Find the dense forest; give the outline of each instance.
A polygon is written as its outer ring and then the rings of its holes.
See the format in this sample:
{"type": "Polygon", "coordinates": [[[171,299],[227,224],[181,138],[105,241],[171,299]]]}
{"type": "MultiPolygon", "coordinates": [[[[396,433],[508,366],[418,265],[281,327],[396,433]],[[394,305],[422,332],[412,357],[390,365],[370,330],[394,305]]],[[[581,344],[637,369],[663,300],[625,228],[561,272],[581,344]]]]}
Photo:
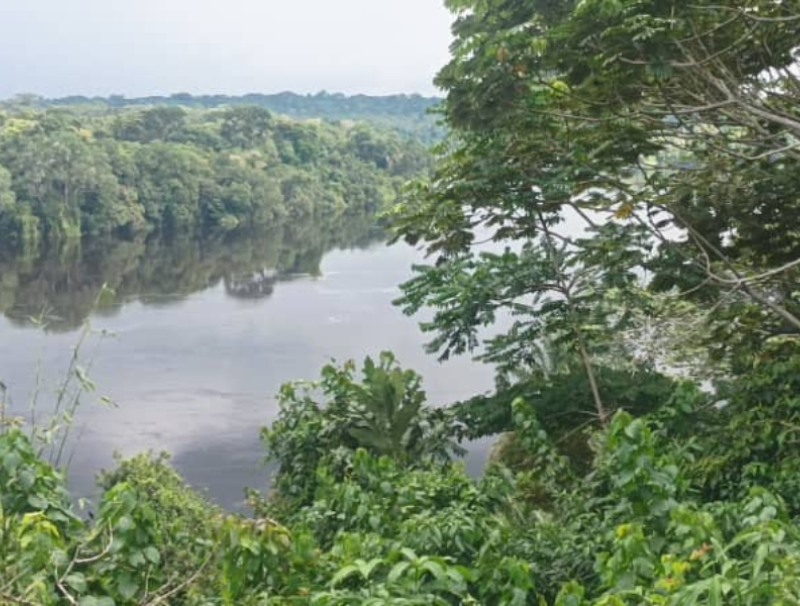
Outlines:
{"type": "Polygon", "coordinates": [[[98,114],[133,108],[154,107],[178,107],[198,109],[214,109],[246,106],[262,108],[281,115],[297,118],[318,118],[330,121],[352,120],[363,121],[394,130],[407,137],[412,137],[427,143],[437,142],[444,134],[433,111],[439,104],[441,99],[416,95],[398,95],[376,96],[320,92],[316,94],[301,95],[290,92],[272,94],[222,95],[193,95],[186,93],[178,93],[167,96],[157,96],[130,98],[119,95],[104,97],[73,96],[53,99],[49,99],[29,94],[20,95],[4,104],[8,106],[22,106],[40,108],[79,107],[84,111],[98,114]]]}
{"type": "Polygon", "coordinates": [[[84,237],[130,237],[146,232],[223,231],[267,225],[313,216],[323,219],[346,213],[375,213],[392,203],[405,180],[424,171],[429,162],[424,144],[357,120],[332,124],[318,119],[299,120],[277,116],[258,106],[239,106],[207,110],[188,109],[181,106],[158,106],[97,115],[78,105],[44,110],[17,105],[0,113],[0,245],[22,248],[84,237]]]}
{"type": "Polygon", "coordinates": [[[432,175],[416,181],[388,215],[396,237],[426,248],[431,263],[417,267],[396,304],[407,314],[421,314],[432,352],[444,359],[473,353],[497,369],[496,390],[458,403],[428,402],[420,378],[386,352],[360,363],[329,364],[316,382],[285,384],[280,393],[280,416],[261,432],[267,455],[281,466],[267,495],[250,491],[251,516],[220,511],[187,486],[162,457],[141,454],[100,477],[103,497],[88,520],[69,500],[53,434],[7,422],[0,440],[0,599],[10,604],[105,606],[173,604],[232,605],[783,606],[800,604],[800,116],[800,5],[793,1],[705,2],[447,0],[454,16],[452,58],[439,74],[449,135],[439,149],[432,175]],[[482,478],[469,478],[458,460],[465,439],[497,435],[495,452],[482,478]],[[502,252],[486,252],[487,238],[502,252]]]}

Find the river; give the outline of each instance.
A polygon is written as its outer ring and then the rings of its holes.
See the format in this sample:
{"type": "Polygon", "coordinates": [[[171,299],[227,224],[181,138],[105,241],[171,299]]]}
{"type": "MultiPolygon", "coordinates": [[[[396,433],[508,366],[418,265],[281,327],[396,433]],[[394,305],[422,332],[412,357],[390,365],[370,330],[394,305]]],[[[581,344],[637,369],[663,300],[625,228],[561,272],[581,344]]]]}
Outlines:
{"type": "MultiPolygon", "coordinates": [[[[93,331],[80,350],[81,363],[97,389],[83,398],[69,443],[69,483],[75,495],[94,497],[94,477],[99,470],[113,466],[115,451],[126,457],[150,449],[170,453],[173,465],[191,484],[225,507],[235,509],[243,503],[243,487],[268,490],[271,469],[266,467],[258,430],[272,421],[277,413],[275,395],[283,381],[317,378],[320,368],[330,360],[360,359],[383,349],[393,350],[402,364],[421,373],[431,405],[445,404],[492,388],[493,369],[462,357],[442,364],[422,349],[427,337],[417,327],[420,318],[407,318],[391,303],[400,293],[398,285],[411,275],[411,264],[422,261],[420,252],[402,243],[389,247],[367,218],[325,226],[307,224],[223,238],[119,242],[25,258],[0,257],[0,379],[8,386],[11,413],[27,417],[36,393],[37,424],[52,409],[75,346],[87,322],[93,331]],[[104,283],[116,294],[97,300],[104,283]],[[113,407],[99,403],[101,395],[112,399],[113,407]]],[[[479,473],[487,450],[485,443],[472,446],[465,462],[471,473],[479,473]]]]}

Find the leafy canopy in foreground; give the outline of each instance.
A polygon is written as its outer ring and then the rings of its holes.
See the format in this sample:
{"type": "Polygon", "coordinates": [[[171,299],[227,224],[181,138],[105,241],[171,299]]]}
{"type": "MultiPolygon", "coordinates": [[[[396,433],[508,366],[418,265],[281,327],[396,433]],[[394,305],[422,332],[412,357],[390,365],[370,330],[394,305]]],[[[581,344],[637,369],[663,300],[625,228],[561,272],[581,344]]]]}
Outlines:
{"type": "MultiPolygon", "coordinates": [[[[799,508],[791,472],[800,463],[796,440],[784,440],[768,452],[753,450],[751,436],[738,429],[750,421],[757,401],[763,432],[785,435],[786,425],[798,425],[788,386],[782,386],[788,367],[779,361],[755,368],[731,388],[740,395],[723,410],[712,409],[701,394],[684,385],[660,410],[637,419],[620,410],[590,437],[590,458],[579,465],[563,455],[539,418],[537,408],[520,399],[514,403],[511,427],[518,439],[515,458],[494,462],[480,480],[468,477],[459,463],[433,457],[410,462],[402,456],[381,455],[354,444],[350,432],[326,433],[326,446],[347,456],[322,456],[306,469],[283,469],[284,482],[269,500],[253,498],[255,517],[223,513],[197,495],[158,457],[141,456],[124,462],[100,479],[104,493],[93,520],[84,522],[73,511],[59,473],[36,457],[27,435],[12,427],[0,434],[0,469],[4,482],[0,534],[0,602],[46,605],[93,604],[128,606],[147,604],[438,604],[565,605],[654,604],[795,604],[800,597],[800,533],[795,520],[799,508]],[[310,489],[306,494],[280,492],[289,475],[310,489]],[[741,460],[720,458],[734,452],[741,460]]],[[[331,422],[327,409],[303,410],[308,427],[320,428],[331,422]]],[[[307,425],[287,426],[277,422],[283,437],[291,442],[307,425]]],[[[381,367],[365,364],[371,385],[353,383],[365,391],[384,383],[372,375],[381,367]]],[[[343,369],[328,368],[332,380],[343,380],[343,369]]],[[[424,407],[410,425],[424,421],[424,407]]],[[[392,363],[382,370],[392,376],[392,363]]]]}
{"type": "Polygon", "coordinates": [[[414,467],[431,463],[448,461],[451,453],[460,453],[461,449],[454,443],[454,428],[446,411],[426,407],[420,376],[413,371],[400,368],[391,352],[382,352],[377,363],[368,357],[364,362],[361,381],[356,380],[356,367],[352,361],[338,367],[331,364],[324,367],[319,382],[286,384],[279,393],[280,414],[274,424],[262,432],[262,438],[267,447],[270,459],[280,465],[275,484],[281,495],[306,504],[313,498],[317,480],[316,471],[323,463],[329,470],[339,469],[335,477],[340,477],[350,463],[355,452],[361,447],[375,456],[386,456],[407,467],[414,467]],[[325,399],[321,402],[317,399],[320,393],[325,399]]]}
{"type": "MultiPolygon", "coordinates": [[[[405,285],[401,306],[410,314],[429,306],[435,315],[423,327],[435,336],[430,347],[444,357],[474,349],[500,317],[510,317],[509,327],[488,340],[484,358],[511,368],[539,366],[538,348],[544,338],[562,343],[580,359],[593,390],[597,420],[609,419],[609,406],[593,375],[610,357],[618,366],[640,361],[659,362],[649,352],[660,347],[664,327],[672,325],[672,335],[692,326],[667,352],[709,356],[723,369],[746,368],[765,342],[800,334],[797,273],[800,244],[795,227],[798,208],[800,79],[796,68],[800,27],[797,2],[696,3],[589,0],[558,3],[529,0],[450,1],[455,15],[453,55],[436,80],[447,93],[444,110],[452,135],[441,147],[434,178],[419,185],[392,214],[398,236],[423,246],[436,260],[405,285]]],[[[703,370],[690,362],[687,369],[699,376],[703,370]]]]}

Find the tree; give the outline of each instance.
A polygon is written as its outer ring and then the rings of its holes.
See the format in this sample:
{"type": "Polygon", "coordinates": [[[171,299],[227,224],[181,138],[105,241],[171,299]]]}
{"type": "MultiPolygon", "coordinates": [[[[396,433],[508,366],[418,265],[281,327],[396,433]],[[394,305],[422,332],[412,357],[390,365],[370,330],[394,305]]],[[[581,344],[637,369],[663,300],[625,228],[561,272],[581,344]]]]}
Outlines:
{"type": "MultiPolygon", "coordinates": [[[[104,153],[83,135],[68,128],[48,134],[38,134],[15,137],[5,149],[8,165],[12,171],[14,187],[18,200],[30,203],[34,213],[42,219],[46,230],[53,238],[74,237],[82,233],[83,208],[87,206],[103,207],[117,196],[116,179],[111,171],[104,153]]],[[[86,231],[96,231],[90,227],[86,231]]]]}
{"type": "Polygon", "coordinates": [[[0,165],[0,216],[5,215],[10,215],[14,210],[15,202],[16,200],[15,195],[11,187],[12,183],[12,178],[11,174],[7,169],[0,165]]]}
{"type": "MultiPolygon", "coordinates": [[[[423,245],[437,260],[406,285],[402,303],[410,313],[428,305],[439,311],[425,327],[438,335],[431,345],[446,355],[478,347],[478,328],[493,325],[498,314],[510,313],[516,321],[502,340],[501,363],[532,363],[532,355],[514,356],[511,352],[531,352],[544,334],[567,340],[590,376],[597,359],[636,309],[649,313],[652,297],[643,287],[703,303],[710,323],[704,331],[724,355],[752,355],[769,335],[800,332],[800,310],[794,297],[800,253],[792,227],[775,221],[779,213],[792,217],[797,205],[796,107],[800,90],[793,67],[800,20],[790,6],[757,1],[744,8],[699,4],[612,2],[549,3],[532,0],[453,0],[447,4],[457,14],[453,58],[436,79],[447,95],[443,110],[453,134],[439,150],[437,173],[394,210],[393,221],[399,237],[423,245]],[[477,254],[479,239],[510,247],[503,255],[477,254]],[[727,340],[720,337],[728,326],[744,327],[751,339],[727,340]]],[[[602,393],[594,395],[599,418],[604,418],[602,393]]],[[[621,347],[622,356],[636,357],[635,347],[621,347]]]]}
{"type": "Polygon", "coordinates": [[[202,195],[210,175],[208,159],[199,151],[184,145],[160,142],[137,148],[135,158],[139,179],[137,185],[139,193],[138,197],[144,207],[149,221],[161,227],[174,230],[197,225],[199,219],[202,195]]]}
{"type": "Polygon", "coordinates": [[[166,107],[157,107],[134,113],[122,115],[116,122],[114,126],[115,135],[118,139],[146,143],[154,141],[174,141],[182,132],[186,124],[187,112],[179,107],[164,106],[166,107]]]}
{"type": "Polygon", "coordinates": [[[16,196],[12,186],[12,174],[0,164],[0,249],[16,247],[25,242],[35,244],[38,238],[39,222],[27,205],[17,202],[16,196]]]}
{"type": "Polygon", "coordinates": [[[247,106],[231,108],[224,112],[220,129],[220,134],[229,146],[233,147],[250,148],[256,147],[264,143],[272,123],[272,115],[268,110],[258,107],[247,106]]]}
{"type": "MultiPolygon", "coordinates": [[[[171,105],[132,110],[128,107],[109,115],[96,112],[94,107],[70,106],[63,102],[43,110],[12,106],[0,125],[0,162],[11,173],[11,187],[16,200],[13,213],[3,210],[3,240],[19,245],[36,243],[39,237],[75,240],[84,236],[132,237],[153,229],[227,231],[267,224],[279,225],[289,217],[337,217],[345,213],[374,213],[385,209],[396,197],[402,178],[424,170],[423,152],[417,143],[364,127],[311,120],[274,119],[264,107],[238,106],[219,111],[187,110],[171,105]],[[363,146],[353,144],[353,133],[363,133],[363,146]]],[[[85,104],[92,100],[77,98],[71,102],[85,104]]]]}
{"type": "Polygon", "coordinates": [[[330,364],[323,368],[321,380],[316,383],[292,383],[283,385],[280,394],[280,414],[273,426],[263,431],[262,438],[267,447],[270,459],[280,466],[275,482],[283,497],[299,504],[311,502],[317,484],[316,471],[324,467],[338,476],[344,473],[358,449],[363,449],[376,456],[387,456],[403,467],[422,467],[449,462],[451,455],[463,452],[452,440],[455,430],[454,422],[444,411],[426,407],[420,377],[414,371],[401,369],[390,352],[382,352],[377,364],[369,357],[364,360],[361,382],[356,379],[354,362],[350,361],[339,367],[330,364]],[[318,389],[325,399],[322,403],[313,393],[318,389]]]}
{"type": "Polygon", "coordinates": [[[247,225],[277,224],[284,216],[284,202],[279,181],[272,178],[260,166],[254,166],[245,159],[237,157],[231,158],[217,158],[213,168],[215,176],[214,184],[210,185],[205,195],[204,210],[206,224],[218,226],[222,225],[226,220],[231,223],[247,225]]]}

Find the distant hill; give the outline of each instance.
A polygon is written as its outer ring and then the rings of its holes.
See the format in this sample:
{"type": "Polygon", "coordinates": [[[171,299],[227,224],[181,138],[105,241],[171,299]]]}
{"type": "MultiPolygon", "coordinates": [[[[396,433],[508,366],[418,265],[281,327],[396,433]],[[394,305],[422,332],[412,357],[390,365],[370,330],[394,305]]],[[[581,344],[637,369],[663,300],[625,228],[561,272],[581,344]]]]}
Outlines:
{"type": "Polygon", "coordinates": [[[167,96],[156,96],[129,98],[119,95],[104,97],[73,96],[50,99],[29,95],[21,96],[8,103],[25,104],[38,108],[57,107],[80,107],[101,112],[122,110],[146,106],[179,106],[187,108],[209,109],[236,106],[256,106],[265,108],[273,112],[297,118],[319,118],[332,121],[347,120],[365,121],[381,126],[388,127],[402,134],[416,138],[426,143],[431,143],[441,138],[444,130],[437,125],[437,117],[428,112],[440,102],[439,98],[403,94],[383,96],[355,95],[322,92],[311,95],[302,95],[290,92],[273,94],[248,94],[240,96],[222,95],[195,95],[180,93],[167,96]]]}

